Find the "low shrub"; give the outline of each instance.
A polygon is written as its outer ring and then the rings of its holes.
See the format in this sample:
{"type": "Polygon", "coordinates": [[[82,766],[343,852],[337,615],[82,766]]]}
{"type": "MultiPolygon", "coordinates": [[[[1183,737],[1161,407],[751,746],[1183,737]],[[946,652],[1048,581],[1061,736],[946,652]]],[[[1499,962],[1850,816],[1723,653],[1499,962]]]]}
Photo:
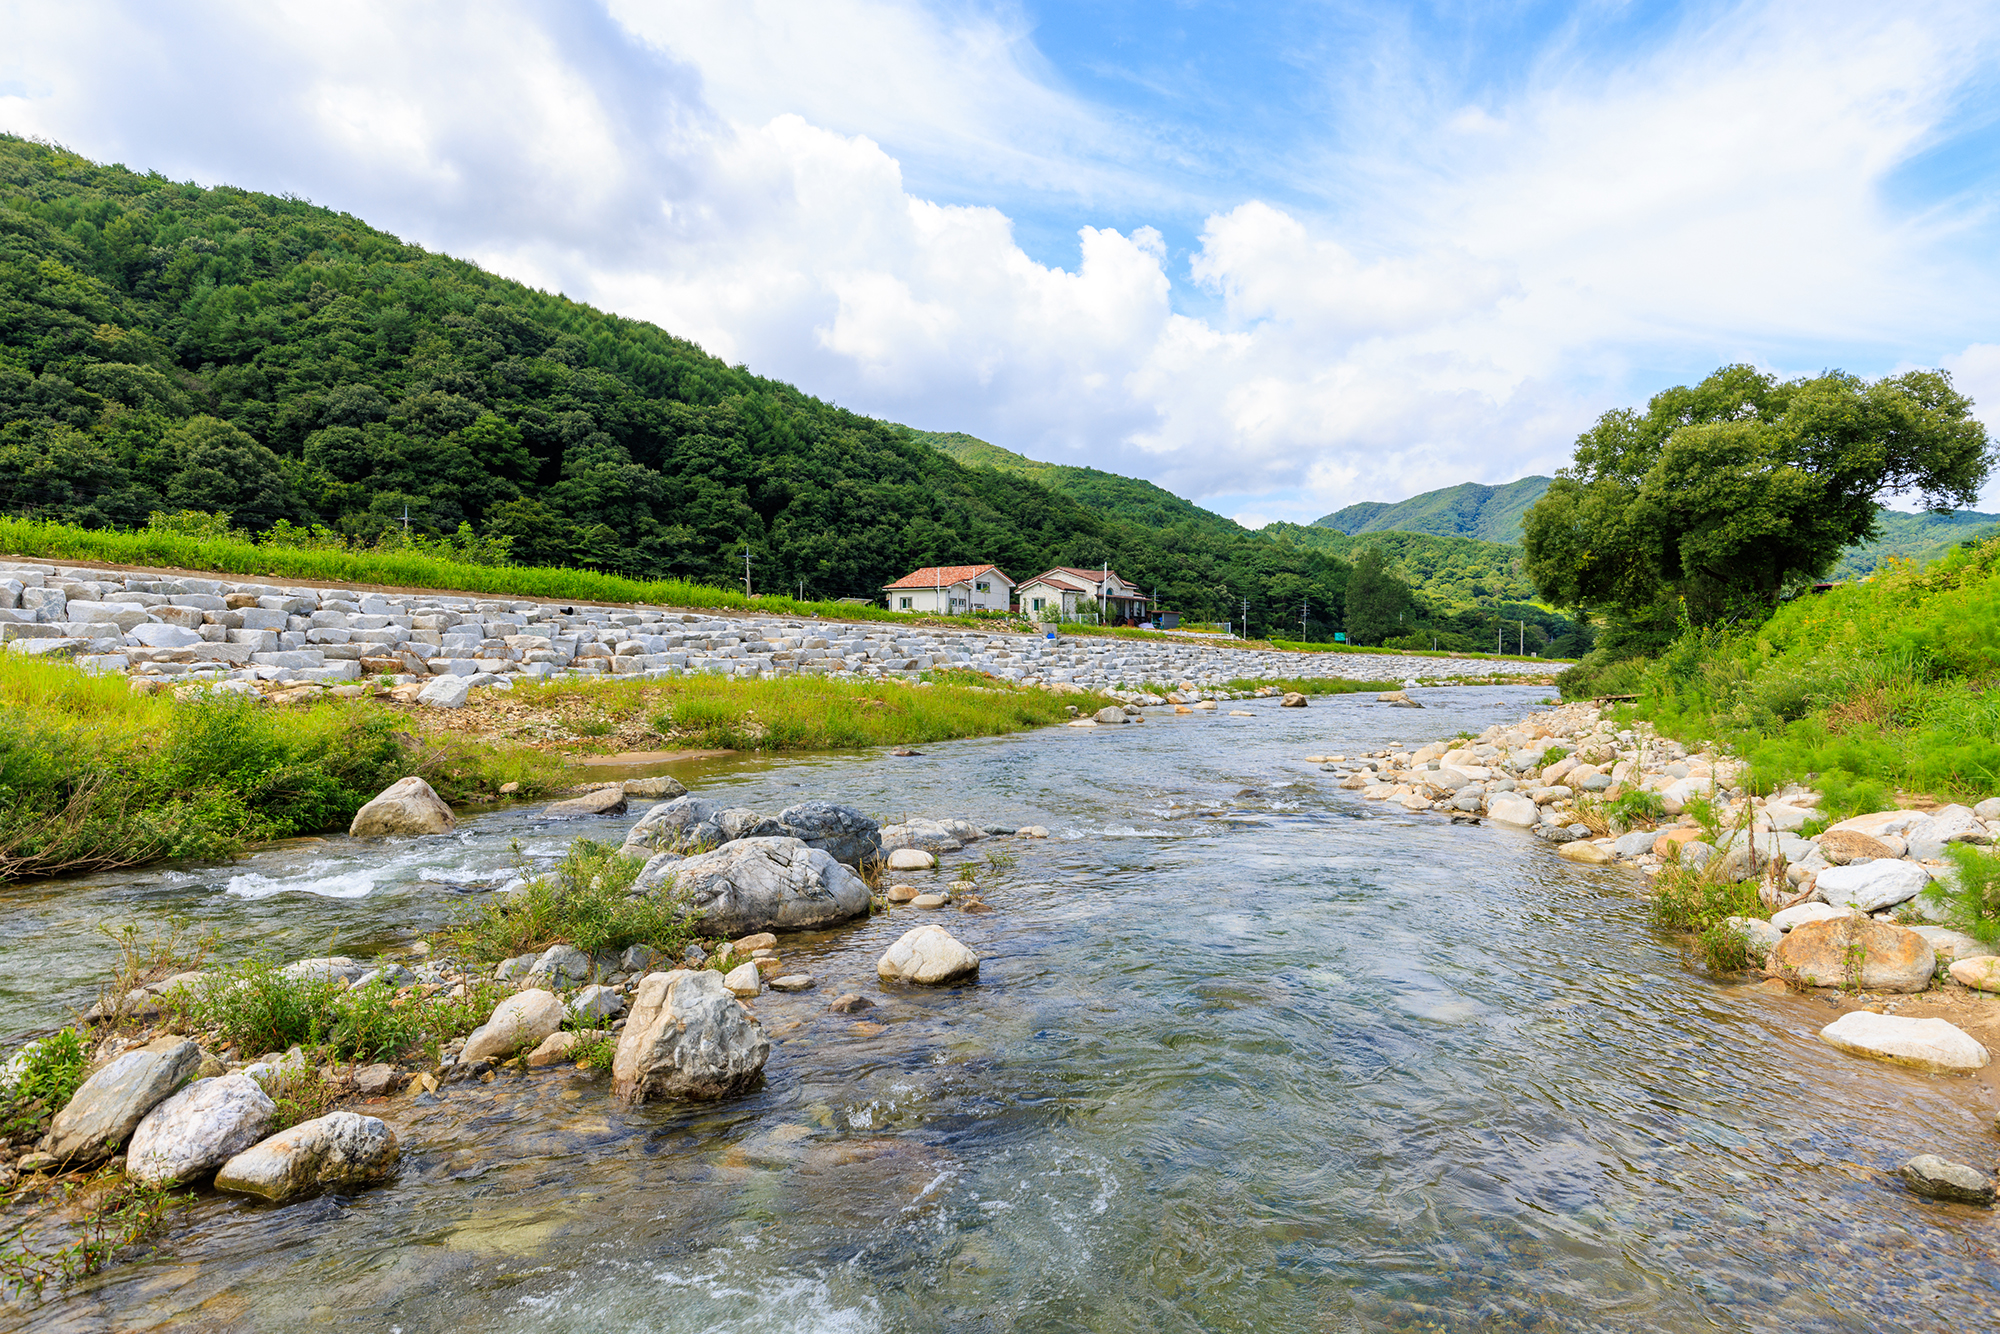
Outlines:
{"type": "Polygon", "coordinates": [[[34,1136],[71,1098],[88,1075],[90,1040],[79,1028],[71,1027],[27,1044],[0,1068],[0,1141],[34,1136]]]}
{"type": "Polygon", "coordinates": [[[1984,944],[2000,946],[2000,851],[1988,851],[1966,844],[1951,844],[1945,849],[1956,870],[1955,885],[1935,883],[1924,891],[1925,900],[1944,913],[1950,927],[1973,936],[1984,944]]]}
{"type": "Polygon", "coordinates": [[[1667,865],[1654,880],[1649,912],[1656,926],[1699,933],[1722,924],[1728,916],[1766,917],[1755,882],[1731,882],[1719,878],[1719,857],[1700,870],[1680,864],[1667,865]]]}
{"type": "Polygon", "coordinates": [[[1719,972],[1739,972],[1747,969],[1756,961],[1750,950],[1748,939],[1743,933],[1724,924],[1715,924],[1703,928],[1695,938],[1695,952],[1711,970],[1719,972]]]}
{"type": "Polygon", "coordinates": [[[491,963],[565,943],[589,953],[618,950],[640,943],[675,956],[696,939],[683,898],[662,892],[635,896],[628,891],[642,864],[605,844],[577,838],[562,861],[551,872],[529,878],[520,888],[489,895],[468,907],[459,920],[438,934],[439,946],[471,962],[491,963]]]}
{"type": "Polygon", "coordinates": [[[1631,788],[1603,806],[1606,815],[1621,821],[1629,827],[1657,823],[1666,816],[1664,800],[1658,793],[1631,788]]]}
{"type": "Polygon", "coordinates": [[[485,1020],[505,993],[498,985],[481,988],[464,998],[397,990],[383,981],[352,989],[331,978],[288,975],[266,960],[251,960],[172,990],[164,1000],[185,1027],[207,1033],[248,1055],[300,1047],[343,1060],[383,1060],[420,1050],[434,1050],[446,1040],[470,1031],[485,1020]]]}

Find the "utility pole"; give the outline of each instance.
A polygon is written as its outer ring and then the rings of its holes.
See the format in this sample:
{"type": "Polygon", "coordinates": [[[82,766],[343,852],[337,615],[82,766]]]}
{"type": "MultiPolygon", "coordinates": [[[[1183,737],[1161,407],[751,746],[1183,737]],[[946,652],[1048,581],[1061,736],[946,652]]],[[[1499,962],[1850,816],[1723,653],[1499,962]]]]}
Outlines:
{"type": "Polygon", "coordinates": [[[1517,656],[1525,656],[1525,619],[1519,623],[1519,631],[1517,645],[1517,656]]]}
{"type": "Polygon", "coordinates": [[[752,552],[746,541],[742,556],[744,563],[744,589],[746,597],[752,596],[751,574],[752,552]]]}
{"type": "Polygon", "coordinates": [[[1307,632],[1307,619],[1309,611],[1309,602],[1302,597],[1301,612],[1301,643],[1305,640],[1307,632]]]}
{"type": "Polygon", "coordinates": [[[1248,601],[1247,595],[1242,599],[1243,621],[1244,628],[1243,637],[1246,641],[1249,639],[1248,630],[1248,601]]]}

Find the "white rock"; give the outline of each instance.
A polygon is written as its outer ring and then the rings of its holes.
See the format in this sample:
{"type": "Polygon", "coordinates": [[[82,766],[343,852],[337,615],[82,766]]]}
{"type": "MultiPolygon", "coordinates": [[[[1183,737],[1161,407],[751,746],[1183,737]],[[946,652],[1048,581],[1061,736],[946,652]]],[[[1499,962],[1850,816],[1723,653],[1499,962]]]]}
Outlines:
{"type": "Polygon", "coordinates": [[[1492,795],[1488,800],[1487,817],[1495,822],[1525,828],[1534,826],[1540,819],[1540,810],[1534,802],[1514,792],[1500,792],[1492,795]]]}
{"type": "Polygon", "coordinates": [[[484,1060],[503,1060],[526,1048],[532,1048],[561,1027],[564,1016],[563,1003],[550,991],[531,989],[516,993],[499,1004],[488,1021],[469,1036],[459,1056],[460,1064],[484,1060]]]}
{"type": "Polygon", "coordinates": [[[750,961],[733,968],[723,979],[723,987],[736,997],[744,999],[757,997],[762,991],[761,975],[755,961],[750,961]]]}
{"type": "Polygon", "coordinates": [[[1941,856],[1946,845],[1955,842],[1987,843],[1991,839],[1984,822],[1970,809],[1961,805],[1951,805],[1932,812],[1929,820],[1907,831],[1908,855],[1917,860],[1933,860],[1941,856]]]}
{"type": "Polygon", "coordinates": [[[215,1175],[217,1189],[253,1194],[272,1201],[288,1200],[323,1187],[357,1184],[385,1176],[400,1156],[396,1135],[380,1119],[338,1111],[284,1130],[226,1161],[215,1175]]]}
{"type": "Polygon", "coordinates": [[[448,804],[421,777],[409,776],[391,785],[357,812],[350,826],[349,835],[362,838],[398,835],[430,835],[450,832],[457,824],[448,804]]]}
{"type": "Polygon", "coordinates": [[[209,1169],[214,1169],[263,1139],[276,1112],[276,1104],[253,1077],[238,1072],[198,1081],[153,1108],[134,1131],[128,1151],[128,1173],[144,1183],[158,1185],[171,1181],[190,1182],[209,1169]]]}
{"type": "Polygon", "coordinates": [[[1921,1070],[1939,1073],[1969,1073],[1985,1067],[1991,1059],[1986,1048],[1971,1036],[1942,1018],[1918,1019],[1856,1011],[1844,1015],[1821,1030],[1822,1039],[1843,1051],[1921,1070]]]}
{"type": "Polygon", "coordinates": [[[1807,809],[1773,802],[1765,807],[1761,815],[1773,830],[1784,832],[1796,832],[1817,813],[1807,809]]]}
{"type": "Polygon", "coordinates": [[[1929,886],[1931,879],[1921,866],[1900,860],[1878,859],[1870,862],[1828,868],[1818,874],[1815,892],[1829,904],[1869,913],[1907,901],[1929,886]]]}
{"type": "Polygon", "coordinates": [[[1969,935],[1943,926],[1924,924],[1913,924],[1908,928],[1930,941],[1939,959],[1946,962],[1991,957],[2000,952],[1969,935]]]}
{"type": "Polygon", "coordinates": [[[169,1036],[118,1056],[89,1077],[53,1119],[47,1149],[66,1165],[86,1165],[100,1161],[126,1141],[144,1117],[194,1075],[201,1055],[194,1041],[169,1036]]]}
{"type": "Polygon", "coordinates": [[[1726,919],[1726,926],[1744,939],[1752,956],[1761,964],[1783,938],[1783,931],[1767,921],[1761,919],[1732,916],[1726,919]]]}
{"type": "Polygon", "coordinates": [[[1852,910],[1823,903],[1807,902],[1774,913],[1769,920],[1771,925],[1781,932],[1788,931],[1796,926],[1809,922],[1852,915],[1852,910]]]}
{"type": "Polygon", "coordinates": [[[1826,832],[1849,830],[1880,839],[1889,834],[1901,835],[1930,818],[1925,813],[1916,811],[1892,810],[1864,814],[1833,824],[1826,832]]]}
{"type": "Polygon", "coordinates": [[[418,702],[427,705],[446,708],[459,708],[465,705],[472,687],[470,675],[437,675],[421,689],[417,697],[418,702]]]}
{"type": "Polygon", "coordinates": [[[198,632],[180,626],[155,622],[149,622],[135,626],[124,635],[128,641],[151,648],[185,648],[204,642],[198,632]]]}
{"type": "Polygon", "coordinates": [[[1990,992],[2000,992],[2000,957],[1989,956],[1964,958],[1951,964],[1948,971],[1953,980],[1969,988],[1990,992]]]}
{"type": "Polygon", "coordinates": [[[909,931],[891,945],[878,962],[878,975],[886,980],[935,985],[976,974],[980,963],[978,955],[939,926],[927,925],[909,931]]]}
{"type": "Polygon", "coordinates": [[[889,853],[888,866],[890,870],[917,870],[933,868],[938,862],[934,854],[911,848],[899,848],[889,853]]]}

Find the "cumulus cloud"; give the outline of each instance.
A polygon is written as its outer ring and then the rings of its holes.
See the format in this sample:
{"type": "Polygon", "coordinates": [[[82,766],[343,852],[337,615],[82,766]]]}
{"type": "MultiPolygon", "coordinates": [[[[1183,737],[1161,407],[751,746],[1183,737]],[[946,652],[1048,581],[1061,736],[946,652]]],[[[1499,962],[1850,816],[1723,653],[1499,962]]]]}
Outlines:
{"type": "Polygon", "coordinates": [[[1138,473],[1242,516],[1309,519],[1347,502],[1555,468],[1594,415],[1732,359],[1800,370],[1939,361],[1949,350],[2000,406],[2000,353],[1974,340],[1992,306],[1991,269],[1957,260],[1982,224],[1970,207],[1896,207],[1884,182],[1944,133],[1959,91],[1990,55],[1996,20],[1979,9],[1749,7],[1613,65],[1555,51],[1506,95],[1473,106],[1440,99],[1411,67],[1398,95],[1348,109],[1366,152],[1330,145],[1313,170],[1338,178],[1339,210],[1251,197],[1188,220],[1142,168],[1156,147],[1054,85],[1017,16],[891,0],[835,0],[816,6],[613,0],[601,11],[520,0],[451,6],[214,3],[176,11],[102,1],[8,13],[12,55],[0,55],[0,125],[174,175],[305,194],[419,241],[694,338],[715,353],[855,408],[930,429],[966,430],[1027,454],[1138,473]],[[1077,250],[1059,266],[1029,257],[1002,206],[929,199],[906,183],[906,161],[970,193],[1076,199],[1077,250]],[[1089,200],[1102,193],[1196,223],[1193,251],[1174,255],[1155,227],[1095,225],[1089,200]]]}

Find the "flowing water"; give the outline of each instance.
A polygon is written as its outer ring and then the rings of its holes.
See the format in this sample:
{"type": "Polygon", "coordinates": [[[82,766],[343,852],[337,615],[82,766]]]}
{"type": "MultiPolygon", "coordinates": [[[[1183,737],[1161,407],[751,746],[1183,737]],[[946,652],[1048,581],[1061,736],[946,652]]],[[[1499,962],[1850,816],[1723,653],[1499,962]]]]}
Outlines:
{"type": "MultiPolygon", "coordinates": [[[[783,945],[819,988],[754,1003],[775,1044],[762,1089],[719,1106],[621,1108],[600,1079],[560,1070],[378,1104],[406,1145],[400,1174],[386,1186],[277,1209],[210,1194],[177,1218],[161,1254],[114,1270],[33,1312],[0,1306],[0,1328],[464,1331],[1873,1330],[1993,1328],[2000,1315],[2000,1228],[1992,1212],[1916,1201],[1887,1172],[1915,1151],[1990,1163],[1990,1086],[1857,1061],[1816,1041],[1826,1005],[1714,982],[1685,967],[1675,941],[1649,930],[1627,873],[1573,866],[1517,830],[1459,826],[1361,801],[1298,757],[1420,742],[1518,717],[1541,691],[1479,688],[1426,693],[1423,713],[1347,696],[1244,718],[1210,714],[927,747],[924,754],[711,761],[677,771],[692,787],[769,811],[812,795],[851,801],[885,820],[921,814],[1050,827],[1051,840],[990,839],[944,860],[938,879],[974,865],[992,915],[910,909],[783,945]],[[984,956],[977,984],[938,992],[880,988],[873,963],[896,934],[938,920],[984,956]],[[861,1015],[830,1015],[827,1000],[852,989],[878,1002],[861,1015]]],[[[147,871],[6,891],[0,899],[0,1035],[32,1032],[90,996],[112,950],[93,924],[188,914],[238,952],[355,953],[401,941],[584,833],[615,840],[632,818],[554,825],[525,810],[470,817],[454,841],[291,843],[229,867],[147,871]]]]}

